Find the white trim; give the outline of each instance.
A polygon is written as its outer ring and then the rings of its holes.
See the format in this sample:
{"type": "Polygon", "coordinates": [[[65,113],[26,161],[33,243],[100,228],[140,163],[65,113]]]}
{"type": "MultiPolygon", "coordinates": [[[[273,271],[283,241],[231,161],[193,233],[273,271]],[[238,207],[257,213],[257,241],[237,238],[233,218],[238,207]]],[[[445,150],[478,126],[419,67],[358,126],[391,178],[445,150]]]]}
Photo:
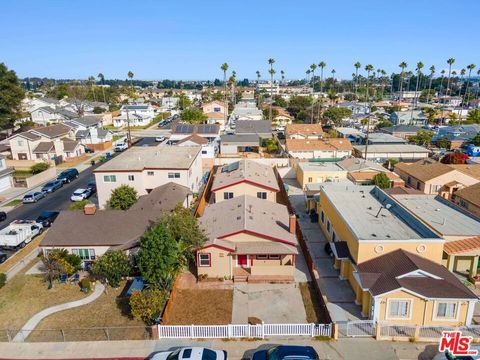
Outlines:
{"type": "Polygon", "coordinates": [[[434,304],[432,316],[432,321],[456,322],[458,322],[460,313],[460,307],[461,305],[459,301],[446,300],[437,300],[433,302],[435,303],[434,304]],[[438,304],[440,304],[441,303],[452,303],[456,305],[455,308],[455,314],[454,318],[440,317],[437,316],[438,304]]]}
{"type": "Polygon", "coordinates": [[[470,326],[471,324],[474,312],[475,305],[478,300],[472,300],[468,301],[468,307],[465,324],[466,326],[470,326]]]}
{"type": "Polygon", "coordinates": [[[410,320],[412,319],[413,307],[413,299],[407,298],[389,298],[388,300],[387,298],[386,310],[385,319],[388,320],[410,320]],[[393,301],[403,302],[407,302],[409,303],[408,308],[408,316],[406,317],[390,317],[389,312],[390,314],[390,302],[394,302],[393,301]]]}
{"type": "Polygon", "coordinates": [[[414,242],[412,243],[418,242],[422,242],[433,243],[438,242],[443,243],[446,241],[443,239],[430,238],[426,239],[399,239],[395,240],[389,239],[356,239],[360,242],[365,243],[380,243],[378,242],[385,243],[403,243],[407,242],[409,243],[414,242]]]}
{"type": "Polygon", "coordinates": [[[459,301],[461,300],[466,301],[470,301],[474,299],[470,298],[434,298],[426,297],[403,287],[400,287],[384,293],[374,295],[377,296],[383,296],[399,291],[404,291],[410,294],[418,297],[424,299],[432,300],[449,301],[459,301]]]}
{"type": "Polygon", "coordinates": [[[406,277],[408,277],[418,275],[429,277],[438,280],[442,280],[443,278],[419,269],[420,270],[415,270],[411,272],[401,275],[395,278],[400,279],[406,277]]]}

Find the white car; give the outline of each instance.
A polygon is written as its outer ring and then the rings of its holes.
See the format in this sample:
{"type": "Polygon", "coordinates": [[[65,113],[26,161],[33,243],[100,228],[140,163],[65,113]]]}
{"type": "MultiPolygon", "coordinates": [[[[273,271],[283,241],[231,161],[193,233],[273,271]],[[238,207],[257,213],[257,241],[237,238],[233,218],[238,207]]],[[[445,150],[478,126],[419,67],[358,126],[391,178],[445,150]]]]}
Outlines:
{"type": "Polygon", "coordinates": [[[155,136],[155,141],[158,142],[163,142],[166,138],[163,136],[157,136],[156,138],[155,136]]]}
{"type": "Polygon", "coordinates": [[[89,198],[91,194],[91,190],[87,188],[87,189],[80,188],[80,189],[75,190],[70,199],[75,202],[78,201],[82,201],[88,199],[88,196],[89,198]]]}
{"type": "Polygon", "coordinates": [[[128,144],[123,142],[124,143],[120,142],[122,143],[118,143],[115,145],[114,152],[121,152],[128,149],[128,144]]]}
{"type": "Polygon", "coordinates": [[[183,347],[185,348],[180,348],[174,351],[160,352],[153,355],[150,359],[153,360],[181,360],[185,359],[192,360],[227,360],[227,352],[224,350],[211,350],[206,348],[200,347],[183,347]]]}

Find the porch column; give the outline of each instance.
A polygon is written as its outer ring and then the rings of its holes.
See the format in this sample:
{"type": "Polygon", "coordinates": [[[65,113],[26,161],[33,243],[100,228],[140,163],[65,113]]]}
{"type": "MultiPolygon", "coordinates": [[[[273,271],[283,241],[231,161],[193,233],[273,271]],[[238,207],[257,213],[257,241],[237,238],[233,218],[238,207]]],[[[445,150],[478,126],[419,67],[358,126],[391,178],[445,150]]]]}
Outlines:
{"type": "Polygon", "coordinates": [[[474,256],[471,262],[470,271],[470,278],[472,278],[477,275],[477,270],[479,258],[478,254],[477,256],[474,256]]]}
{"type": "Polygon", "coordinates": [[[448,255],[447,262],[447,269],[451,272],[453,272],[454,268],[455,256],[453,255],[448,255]]]}

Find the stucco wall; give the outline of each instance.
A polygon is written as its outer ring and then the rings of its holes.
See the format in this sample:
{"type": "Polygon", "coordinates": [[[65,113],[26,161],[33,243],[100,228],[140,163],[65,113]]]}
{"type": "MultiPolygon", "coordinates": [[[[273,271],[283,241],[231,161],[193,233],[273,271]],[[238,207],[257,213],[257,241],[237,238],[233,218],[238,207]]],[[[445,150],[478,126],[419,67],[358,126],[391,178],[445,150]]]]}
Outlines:
{"type": "Polygon", "coordinates": [[[244,195],[249,195],[257,198],[257,192],[267,192],[267,200],[272,202],[276,202],[276,194],[277,192],[247,183],[240,183],[235,185],[224,188],[214,192],[215,194],[215,201],[216,203],[224,201],[224,193],[228,192],[235,194],[232,196],[236,197],[244,195]]]}

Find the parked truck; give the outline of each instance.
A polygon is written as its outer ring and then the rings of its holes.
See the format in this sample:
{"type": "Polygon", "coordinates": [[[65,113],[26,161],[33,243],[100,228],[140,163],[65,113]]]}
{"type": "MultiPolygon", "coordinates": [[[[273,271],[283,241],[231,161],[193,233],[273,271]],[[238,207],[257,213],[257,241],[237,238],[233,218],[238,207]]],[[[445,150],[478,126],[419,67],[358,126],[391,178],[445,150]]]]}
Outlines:
{"type": "Polygon", "coordinates": [[[15,220],[9,224],[6,228],[0,230],[0,248],[6,248],[15,249],[22,248],[31,241],[35,237],[43,232],[43,225],[31,220],[15,220]]]}

